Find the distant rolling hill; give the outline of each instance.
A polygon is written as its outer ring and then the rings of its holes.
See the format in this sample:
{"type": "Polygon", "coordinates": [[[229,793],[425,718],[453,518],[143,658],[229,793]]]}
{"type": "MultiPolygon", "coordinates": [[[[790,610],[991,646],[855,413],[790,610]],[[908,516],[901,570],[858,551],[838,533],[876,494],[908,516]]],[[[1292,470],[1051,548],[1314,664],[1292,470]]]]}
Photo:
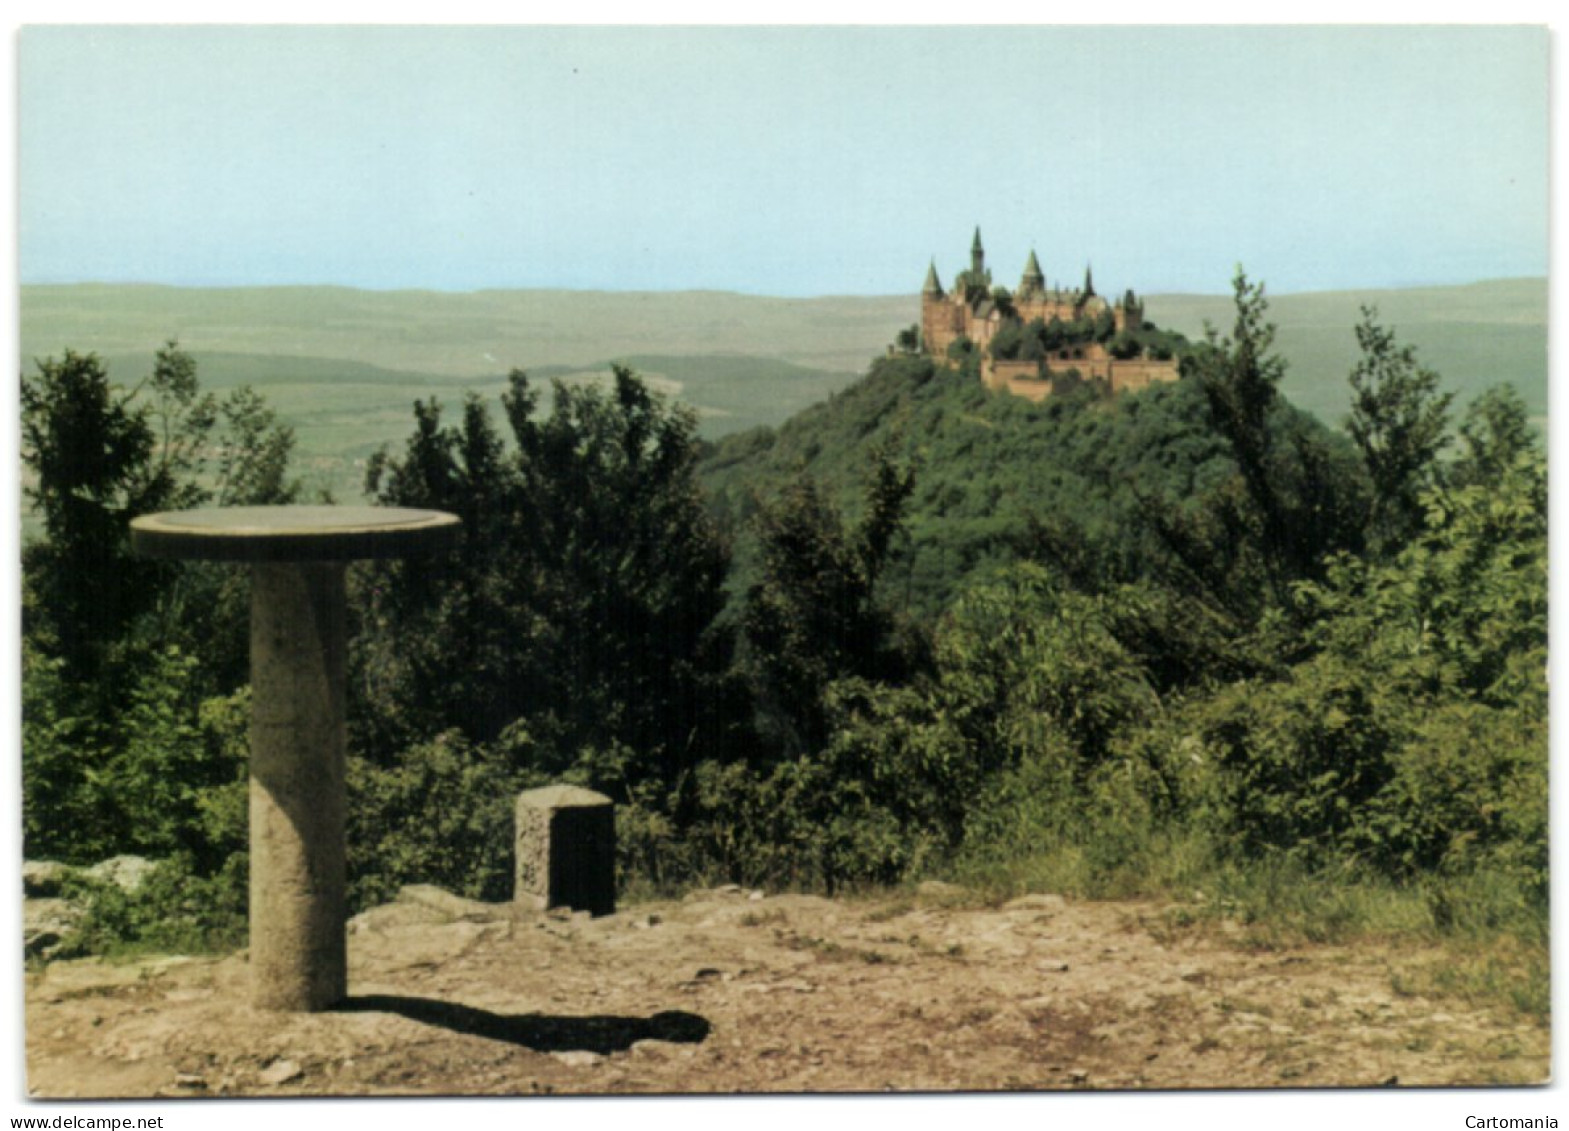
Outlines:
{"type": "Polygon", "coordinates": [[[662,292],[484,291],[480,292],[368,291],[334,287],[186,288],[145,285],[23,286],[21,295],[23,358],[71,347],[109,353],[150,349],[172,336],[191,350],[349,360],[387,368],[465,378],[552,364],[583,365],[634,353],[670,356],[742,355],[788,361],[809,368],[860,373],[899,329],[919,317],[916,296],[788,299],[715,292],[662,292]]]}
{"type": "MultiPolygon", "coordinates": [[[[1379,322],[1394,329],[1400,342],[1416,346],[1418,361],[1440,373],[1445,388],[1455,391],[1460,406],[1494,383],[1513,383],[1540,425],[1545,427],[1547,408],[1548,293],[1545,278],[1486,281],[1469,285],[1393,290],[1308,293],[1270,297],[1270,318],[1277,326],[1276,349],[1289,363],[1282,389],[1293,402],[1338,426],[1350,407],[1346,377],[1359,356],[1354,333],[1363,305],[1377,306],[1379,322]]],[[[1229,297],[1162,295],[1147,297],[1147,316],[1158,324],[1198,337],[1206,319],[1224,334],[1230,333],[1234,311],[1229,297]]]]}
{"type": "MultiPolygon", "coordinates": [[[[338,287],[188,288],[147,285],[85,284],[20,288],[22,364],[69,349],[99,352],[116,378],[129,384],[147,371],[156,347],[172,337],[196,357],[205,386],[220,389],[246,383],[256,386],[298,431],[300,464],[309,481],[347,500],[357,495],[363,458],[385,443],[399,444],[410,433],[412,400],[433,396],[454,407],[470,392],[493,398],[514,366],[542,379],[602,380],[612,360],[630,364],[659,388],[695,406],[705,435],[716,437],[762,424],[774,426],[851,383],[920,312],[916,295],[787,299],[714,292],[491,291],[470,293],[364,291],[338,287]]],[[[1455,287],[1274,296],[1270,315],[1280,328],[1277,344],[1290,363],[1284,389],[1294,402],[1337,424],[1347,409],[1346,374],[1355,361],[1354,327],[1360,306],[1369,302],[1465,400],[1496,381],[1512,381],[1541,420],[1546,414],[1546,280],[1522,278],[1455,287]]],[[[1227,296],[1148,296],[1149,318],[1195,336],[1206,319],[1229,330],[1232,306],[1227,296]]]]}

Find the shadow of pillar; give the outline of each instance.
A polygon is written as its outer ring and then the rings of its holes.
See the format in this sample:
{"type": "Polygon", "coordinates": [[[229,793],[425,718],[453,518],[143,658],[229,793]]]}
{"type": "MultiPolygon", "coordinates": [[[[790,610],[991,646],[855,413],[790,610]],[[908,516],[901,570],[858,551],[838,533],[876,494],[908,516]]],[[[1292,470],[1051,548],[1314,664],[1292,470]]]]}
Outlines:
{"type": "Polygon", "coordinates": [[[604,1055],[628,1049],[637,1041],[652,1040],[692,1044],[704,1042],[711,1030],[711,1024],[701,1016],[681,1011],[665,1011],[646,1018],[607,1015],[575,1017],[538,1014],[501,1014],[452,1002],[395,995],[351,995],[334,1007],[337,1012],[386,1012],[458,1033],[502,1041],[540,1052],[586,1051],[604,1055]]]}

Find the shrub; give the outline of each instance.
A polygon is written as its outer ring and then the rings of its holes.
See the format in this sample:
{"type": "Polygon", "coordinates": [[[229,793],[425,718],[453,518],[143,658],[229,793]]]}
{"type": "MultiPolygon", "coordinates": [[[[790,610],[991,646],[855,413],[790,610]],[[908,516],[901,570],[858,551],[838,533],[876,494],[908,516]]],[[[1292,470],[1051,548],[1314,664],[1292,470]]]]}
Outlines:
{"type": "Polygon", "coordinates": [[[504,750],[471,743],[456,732],[447,732],[405,751],[394,766],[385,769],[360,758],[350,758],[348,780],[349,895],[351,907],[359,909],[391,898],[406,883],[431,883],[475,899],[511,899],[514,808],[518,791],[546,783],[539,777],[512,768],[504,750]]]}
{"type": "Polygon", "coordinates": [[[762,778],[741,764],[704,763],[694,776],[694,817],[685,834],[695,851],[700,875],[721,876],[740,883],[831,891],[860,883],[893,883],[920,866],[932,847],[919,836],[912,837],[896,815],[878,803],[865,781],[838,778],[827,763],[807,756],[778,764],[762,778]]]}
{"type": "Polygon", "coordinates": [[[1285,679],[1270,683],[1243,681],[1226,688],[1202,709],[1199,727],[1205,755],[1216,762],[1214,817],[1239,854],[1246,856],[1273,850],[1295,855],[1308,863],[1319,863],[1356,842],[1361,814],[1394,775],[1389,758],[1395,746],[1409,734],[1406,702],[1383,692],[1365,671],[1334,658],[1321,657],[1298,666],[1285,679]]]}
{"type": "Polygon", "coordinates": [[[65,896],[83,903],[84,914],[74,935],[55,957],[66,958],[89,954],[114,956],[141,953],[222,953],[243,946],[247,938],[248,860],[244,853],[236,853],[211,876],[198,875],[189,856],[180,855],[158,862],[134,892],[126,892],[116,885],[78,876],[67,882],[65,896]]]}
{"type": "Polygon", "coordinates": [[[231,697],[192,704],[185,689],[196,683],[197,660],[172,648],[153,657],[147,672],[135,685],[122,719],[124,746],[110,761],[106,778],[115,794],[102,807],[119,809],[125,830],[119,842],[134,851],[162,855],[177,852],[190,853],[200,869],[209,870],[243,845],[244,822],[235,820],[235,798],[245,796],[248,755],[249,688],[244,688],[231,697]]]}
{"type": "Polygon", "coordinates": [[[1411,739],[1393,754],[1393,779],[1371,808],[1362,833],[1368,852],[1402,875],[1431,870],[1453,875],[1485,870],[1510,876],[1515,884],[1545,905],[1547,893],[1548,810],[1546,717],[1519,710],[1495,710],[1465,702],[1439,708],[1419,723],[1411,739]]]}
{"type": "Polygon", "coordinates": [[[198,702],[192,690],[200,687],[197,658],[172,647],[144,657],[116,719],[102,719],[90,704],[77,703],[61,679],[61,663],[24,646],[23,683],[24,851],[33,856],[55,856],[83,864],[123,851],[153,855],[189,854],[198,873],[209,875],[243,845],[249,690],[244,688],[230,696],[198,702]]]}

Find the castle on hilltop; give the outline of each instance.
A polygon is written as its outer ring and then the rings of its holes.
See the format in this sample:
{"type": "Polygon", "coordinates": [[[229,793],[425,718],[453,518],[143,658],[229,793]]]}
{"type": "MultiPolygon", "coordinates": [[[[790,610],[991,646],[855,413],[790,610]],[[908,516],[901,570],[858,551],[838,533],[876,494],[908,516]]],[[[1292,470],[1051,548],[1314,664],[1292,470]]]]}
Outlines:
{"type": "Polygon", "coordinates": [[[1100,381],[1114,394],[1178,378],[1177,361],[1145,349],[1135,336],[1146,327],[1143,302],[1130,290],[1115,304],[1096,294],[1088,265],[1081,288],[1064,290],[1059,284],[1049,288],[1034,251],[1030,252],[1017,290],[1011,294],[993,286],[978,227],[972,243],[970,268],[956,275],[951,293],[943,291],[933,260],[921,292],[921,345],[930,356],[945,357],[955,342],[968,341],[981,355],[981,376],[987,387],[1039,401],[1052,394],[1063,378],[1075,374],[1082,381],[1100,381]]]}

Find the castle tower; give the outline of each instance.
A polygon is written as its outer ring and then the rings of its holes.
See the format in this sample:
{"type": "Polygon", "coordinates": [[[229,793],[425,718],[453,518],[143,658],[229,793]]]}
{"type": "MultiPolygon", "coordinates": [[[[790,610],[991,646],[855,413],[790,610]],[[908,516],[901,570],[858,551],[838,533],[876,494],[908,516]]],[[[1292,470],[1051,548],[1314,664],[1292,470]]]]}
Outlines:
{"type": "Polygon", "coordinates": [[[922,343],[927,352],[940,357],[946,352],[948,345],[964,334],[963,315],[965,309],[960,298],[948,299],[938,277],[933,260],[929,267],[921,293],[921,321],[922,343]]]}
{"type": "Polygon", "coordinates": [[[1130,287],[1125,293],[1120,307],[1116,313],[1119,330],[1131,328],[1136,329],[1143,325],[1144,305],[1137,297],[1130,287]]]}
{"type": "Polygon", "coordinates": [[[1029,255],[1015,298],[1020,302],[1044,300],[1045,295],[1045,280],[1033,248],[1029,255]]]}
{"type": "Polygon", "coordinates": [[[984,250],[978,225],[975,230],[971,251],[971,272],[978,281],[985,273],[984,260],[984,250]]]}

